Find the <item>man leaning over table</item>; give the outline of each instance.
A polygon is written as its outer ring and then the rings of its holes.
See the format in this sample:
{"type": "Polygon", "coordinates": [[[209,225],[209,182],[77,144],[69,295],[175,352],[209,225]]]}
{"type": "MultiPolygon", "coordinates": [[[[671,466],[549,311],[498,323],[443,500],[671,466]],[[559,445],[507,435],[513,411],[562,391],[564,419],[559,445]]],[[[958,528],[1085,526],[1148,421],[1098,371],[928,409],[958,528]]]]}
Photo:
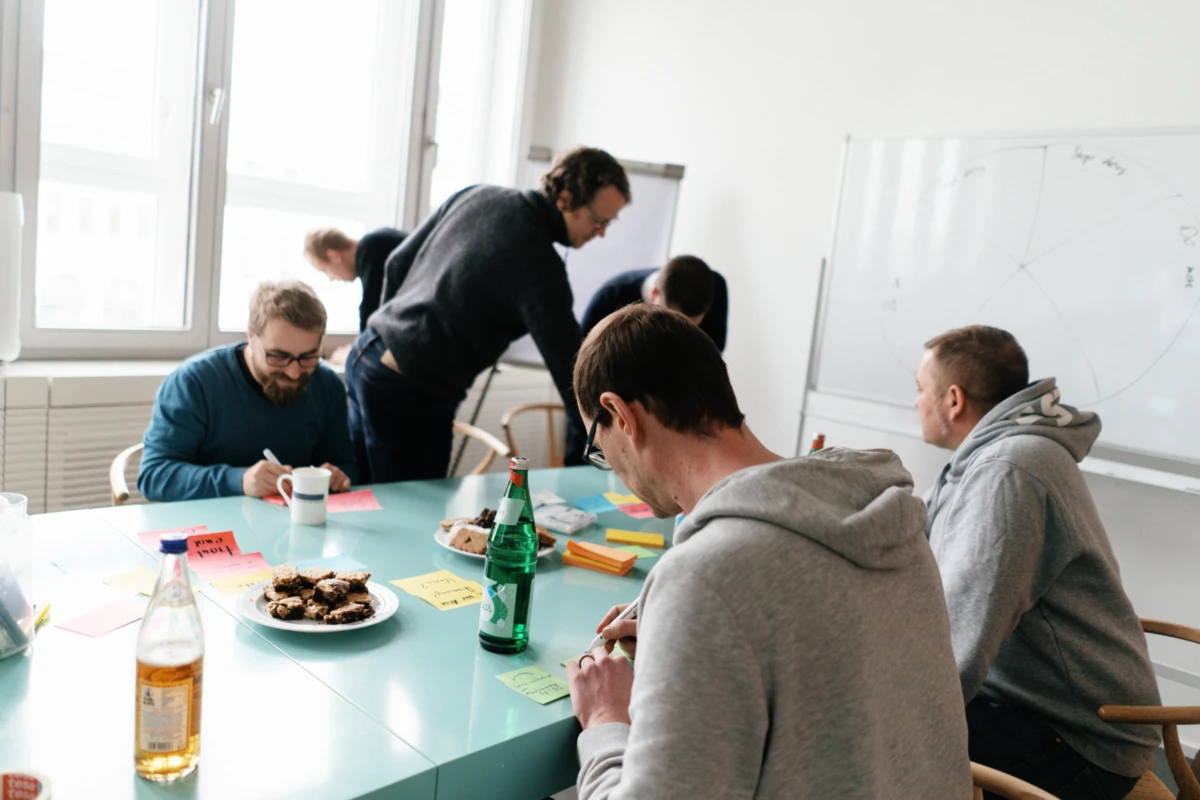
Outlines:
{"type": "Polygon", "coordinates": [[[188,359],[166,378],[158,392],[152,419],[146,434],[137,488],[150,501],[174,501],[241,495],[260,497],[276,492],[276,479],[296,466],[319,465],[332,471],[331,491],[346,491],[356,477],[355,459],[348,435],[346,391],[338,375],[318,362],[327,313],[314,291],[299,280],[259,284],[251,299],[247,342],[215,348],[188,359]],[[276,465],[263,457],[267,448],[282,462],[276,465]]]}
{"type": "Polygon", "coordinates": [[[599,324],[584,342],[575,365],[574,384],[582,417],[590,429],[584,457],[595,466],[610,468],[662,518],[686,511],[672,548],[660,558],[641,591],[636,680],[629,662],[598,649],[568,668],[574,710],[580,722],[578,791],[581,800],[605,798],[968,798],[971,791],[966,728],[938,570],[924,538],[924,504],[911,494],[911,478],[892,452],[833,449],[802,458],[784,459],[768,450],[746,426],[720,354],[710,338],[680,313],[640,303],[619,311],[599,324]]]}

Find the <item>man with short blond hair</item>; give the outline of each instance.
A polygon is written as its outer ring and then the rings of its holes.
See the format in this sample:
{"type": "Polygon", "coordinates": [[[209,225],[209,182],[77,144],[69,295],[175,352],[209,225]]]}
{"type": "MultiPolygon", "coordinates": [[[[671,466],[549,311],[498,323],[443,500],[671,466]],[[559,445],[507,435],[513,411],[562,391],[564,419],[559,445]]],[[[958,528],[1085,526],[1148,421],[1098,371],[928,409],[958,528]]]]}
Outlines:
{"type": "Polygon", "coordinates": [[[929,543],[940,568],[968,722],[971,759],[1021,778],[1065,800],[1118,800],[1127,796],[1149,764],[1158,739],[1152,726],[1107,724],[1096,713],[1101,704],[1158,706],[1159,693],[1139,620],[1122,586],[1117,562],[1078,463],[1089,453],[1102,428],[1098,416],[1059,403],[1060,393],[1053,377],[1030,384],[1026,354],[1010,332],[976,324],[946,332],[928,341],[918,372],[917,405],[924,441],[955,451],[927,498],[929,543]]]}
{"type": "Polygon", "coordinates": [[[937,568],[923,535],[924,505],[911,494],[911,478],[893,452],[828,449],[809,457],[784,459],[768,450],[747,427],[719,352],[708,336],[677,312],[646,304],[629,305],[599,323],[582,345],[573,374],[581,415],[589,430],[584,456],[593,466],[611,470],[661,518],[687,512],[672,545],[650,572],[638,603],[636,673],[626,660],[598,648],[568,667],[573,708],[584,730],[578,739],[580,800],[631,798],[824,800],[828,798],[965,798],[971,794],[965,723],[937,568]]]}
{"type": "Polygon", "coordinates": [[[389,226],[368,232],[357,241],[336,228],[322,228],[309,231],[304,239],[304,255],[311,265],[332,280],[346,282],[361,280],[362,298],[359,309],[360,331],[365,330],[368,318],[379,307],[387,258],[407,238],[404,232],[389,226]]]}
{"type": "Polygon", "coordinates": [[[343,384],[333,371],[319,364],[320,348],[326,324],[326,311],[312,288],[298,281],[261,283],[251,299],[246,343],[215,348],[188,359],[165,379],[158,392],[153,416],[145,437],[138,488],[151,501],[185,500],[245,494],[259,497],[276,492],[276,478],[298,466],[320,465],[332,471],[331,491],[346,491],[357,474],[347,429],[346,400],[343,384]],[[282,462],[278,465],[263,457],[267,448],[282,462]]]}

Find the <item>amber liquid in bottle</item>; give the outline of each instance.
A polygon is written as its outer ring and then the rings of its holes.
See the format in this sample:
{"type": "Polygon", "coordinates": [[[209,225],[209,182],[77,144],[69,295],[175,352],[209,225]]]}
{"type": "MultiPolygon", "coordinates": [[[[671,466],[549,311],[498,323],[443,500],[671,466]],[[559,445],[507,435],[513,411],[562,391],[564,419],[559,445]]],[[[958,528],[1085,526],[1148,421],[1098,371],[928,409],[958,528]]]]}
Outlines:
{"type": "MultiPolygon", "coordinates": [[[[199,761],[203,655],[188,663],[177,666],[159,666],[139,660],[137,665],[138,709],[135,737],[135,769],[142,778],[158,781],[170,781],[188,774],[195,769],[199,761]]],[[[167,661],[173,660],[167,652],[167,661]]]]}

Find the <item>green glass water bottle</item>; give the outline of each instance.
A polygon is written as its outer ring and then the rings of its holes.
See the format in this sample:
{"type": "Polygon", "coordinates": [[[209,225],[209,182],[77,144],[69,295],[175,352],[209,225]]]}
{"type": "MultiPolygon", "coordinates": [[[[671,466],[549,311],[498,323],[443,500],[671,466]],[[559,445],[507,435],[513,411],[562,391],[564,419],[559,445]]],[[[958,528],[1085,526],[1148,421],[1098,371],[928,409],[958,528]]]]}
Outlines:
{"type": "Polygon", "coordinates": [[[495,521],[488,538],[484,577],[484,587],[480,613],[479,636],[481,645],[489,651],[509,654],[522,652],[528,644],[533,582],[536,566],[538,544],[528,480],[529,459],[517,457],[511,460],[509,482],[496,514],[495,521]]]}

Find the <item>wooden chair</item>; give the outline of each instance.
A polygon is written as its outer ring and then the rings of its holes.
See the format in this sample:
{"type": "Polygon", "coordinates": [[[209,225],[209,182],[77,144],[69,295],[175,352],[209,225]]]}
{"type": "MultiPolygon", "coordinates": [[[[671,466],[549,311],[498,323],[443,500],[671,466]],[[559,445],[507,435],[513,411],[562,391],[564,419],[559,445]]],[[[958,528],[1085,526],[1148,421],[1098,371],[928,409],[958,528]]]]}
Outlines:
{"type": "Polygon", "coordinates": [[[452,426],[453,432],[478,441],[484,444],[488,449],[483,459],[469,474],[476,475],[485,473],[498,455],[504,458],[509,457],[511,452],[506,445],[490,433],[478,427],[455,420],[452,426]]]}
{"type": "Polygon", "coordinates": [[[121,451],[112,461],[109,471],[109,477],[112,506],[122,506],[129,500],[130,494],[126,478],[126,471],[129,460],[142,451],[144,444],[140,442],[121,451]]]}
{"type": "MultiPolygon", "coordinates": [[[[1098,714],[1105,722],[1125,724],[1143,724],[1161,726],[1165,753],[1172,774],[1180,790],[1177,796],[1148,768],[1126,800],[1200,800],[1200,754],[1189,764],[1179,739],[1177,726],[1200,724],[1200,706],[1151,707],[1106,705],[1099,709],[1098,714]]],[[[1145,633],[1160,635],[1200,644],[1200,630],[1181,625],[1142,618],[1141,623],[1145,633]]]]}
{"type": "Polygon", "coordinates": [[[988,791],[1008,800],[1058,800],[1056,797],[1022,780],[993,768],[972,762],[971,769],[974,789],[973,800],[983,800],[983,791],[988,791]]]}
{"type": "Polygon", "coordinates": [[[511,430],[511,423],[518,416],[531,411],[544,411],[547,419],[547,437],[549,453],[549,467],[562,467],[564,463],[564,457],[565,443],[560,444],[555,425],[555,412],[565,415],[565,406],[561,403],[527,403],[509,409],[501,418],[501,422],[511,454],[515,457],[520,455],[511,430]]]}

